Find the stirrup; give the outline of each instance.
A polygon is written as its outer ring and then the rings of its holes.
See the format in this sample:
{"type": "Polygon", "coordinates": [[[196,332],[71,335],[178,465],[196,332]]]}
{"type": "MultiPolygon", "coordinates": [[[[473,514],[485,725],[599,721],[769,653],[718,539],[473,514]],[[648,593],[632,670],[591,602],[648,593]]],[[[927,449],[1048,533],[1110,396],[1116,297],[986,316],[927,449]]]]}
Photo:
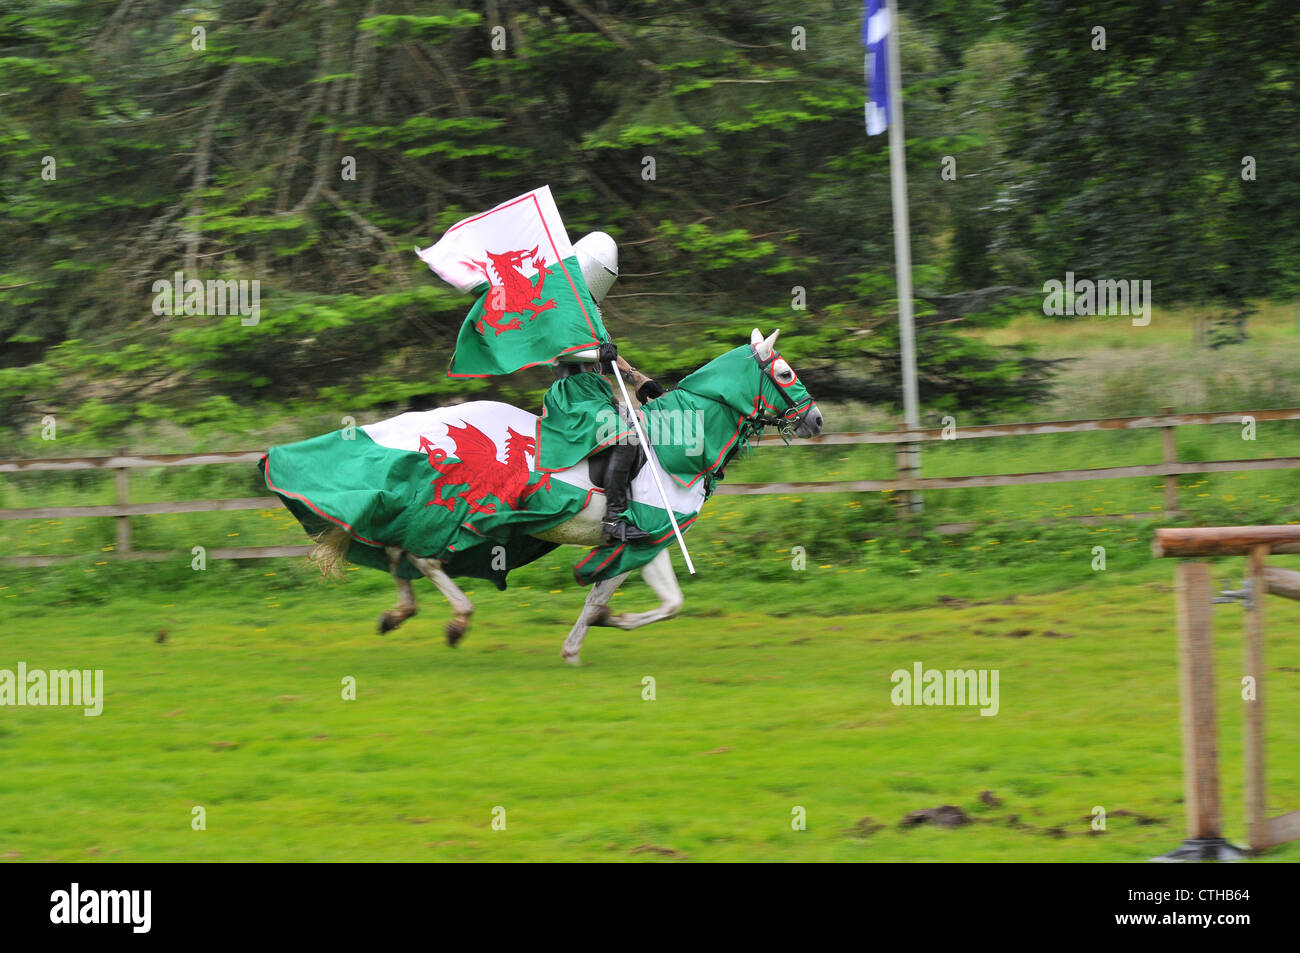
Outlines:
{"type": "Polygon", "coordinates": [[[634,542],[646,540],[651,538],[651,534],[641,529],[628,521],[624,517],[620,516],[613,519],[604,521],[602,525],[603,535],[608,542],[634,542]]]}

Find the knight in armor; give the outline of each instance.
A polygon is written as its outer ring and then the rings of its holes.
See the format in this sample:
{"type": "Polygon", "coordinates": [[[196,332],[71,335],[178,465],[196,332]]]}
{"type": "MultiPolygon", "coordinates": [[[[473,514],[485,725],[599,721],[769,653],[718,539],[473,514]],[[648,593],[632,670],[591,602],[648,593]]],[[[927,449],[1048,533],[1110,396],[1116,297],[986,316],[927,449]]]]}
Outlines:
{"type": "MultiPolygon", "coordinates": [[[[630,422],[622,413],[611,376],[615,365],[621,370],[641,405],[663,394],[665,389],[620,357],[612,341],[607,341],[598,348],[579,351],[552,364],[557,378],[544,396],[537,451],[537,468],[549,472],[566,469],[597,453],[602,454],[606,508],[603,527],[607,541],[636,542],[650,537],[627,518],[630,484],[646,458],[630,422]]],[[[578,240],[572,247],[593,300],[599,305],[618,276],[617,245],[609,235],[595,231],[578,240]]]]}

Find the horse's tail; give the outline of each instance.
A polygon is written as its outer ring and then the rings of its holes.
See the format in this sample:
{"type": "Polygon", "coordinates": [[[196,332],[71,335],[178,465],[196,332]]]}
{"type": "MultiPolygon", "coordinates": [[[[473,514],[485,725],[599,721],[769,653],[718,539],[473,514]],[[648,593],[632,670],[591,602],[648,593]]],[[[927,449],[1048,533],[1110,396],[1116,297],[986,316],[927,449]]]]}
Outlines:
{"type": "Polygon", "coordinates": [[[309,555],[309,559],[316,564],[325,577],[342,577],[343,567],[347,562],[346,555],[353,538],[341,527],[333,527],[315,536],[317,544],[309,555]]]}

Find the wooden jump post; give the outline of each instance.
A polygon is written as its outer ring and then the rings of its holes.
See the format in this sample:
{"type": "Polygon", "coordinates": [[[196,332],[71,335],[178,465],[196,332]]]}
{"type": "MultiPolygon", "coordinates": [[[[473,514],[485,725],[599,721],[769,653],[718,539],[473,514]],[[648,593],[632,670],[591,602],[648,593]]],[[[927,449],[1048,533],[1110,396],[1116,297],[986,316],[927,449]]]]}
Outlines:
{"type": "Polygon", "coordinates": [[[1181,709],[1188,836],[1182,846],[1159,860],[1235,860],[1250,855],[1233,846],[1222,836],[1212,649],[1212,603],[1241,600],[1245,608],[1244,671],[1254,692],[1245,691],[1244,748],[1246,816],[1249,845],[1255,852],[1300,838],[1300,810],[1269,818],[1267,814],[1264,724],[1264,595],[1271,594],[1300,600],[1300,572],[1264,565],[1267,555],[1300,553],[1300,525],[1157,529],[1152,546],[1154,556],[1181,558],[1236,555],[1247,557],[1246,583],[1242,590],[1212,597],[1210,565],[1204,562],[1180,562],[1177,568],[1177,595],[1181,709]]]}

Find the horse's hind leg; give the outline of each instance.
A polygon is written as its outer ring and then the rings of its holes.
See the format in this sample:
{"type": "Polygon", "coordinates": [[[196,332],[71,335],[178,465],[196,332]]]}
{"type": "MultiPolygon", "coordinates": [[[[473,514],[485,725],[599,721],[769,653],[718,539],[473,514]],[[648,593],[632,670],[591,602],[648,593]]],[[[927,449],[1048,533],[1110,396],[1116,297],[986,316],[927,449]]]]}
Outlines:
{"type": "Polygon", "coordinates": [[[673,569],[669,549],[664,549],[649,563],[642,568],[642,577],[660,599],[660,605],[654,609],[639,613],[625,613],[614,616],[607,613],[593,624],[614,626],[623,629],[632,629],[675,616],[681,609],[684,599],[673,569]]]}
{"type": "Polygon", "coordinates": [[[411,580],[399,577],[396,571],[402,560],[403,551],[395,547],[386,547],[385,551],[398,591],[398,603],[391,609],[381,614],[379,625],[380,634],[386,633],[398,627],[407,619],[416,614],[417,610],[411,580]]]}
{"type": "Polygon", "coordinates": [[[566,662],[575,665],[580,664],[579,655],[585,636],[591,626],[605,624],[603,620],[607,613],[607,604],[611,596],[627,577],[627,572],[610,579],[593,584],[586,600],[584,607],[564,643],[562,651],[562,656],[566,662]]]}
{"type": "Polygon", "coordinates": [[[407,559],[428,579],[432,582],[450,603],[455,613],[445,630],[448,645],[454,647],[466,634],[474,609],[473,603],[448,575],[442,569],[439,560],[420,557],[406,552],[407,559]]]}

